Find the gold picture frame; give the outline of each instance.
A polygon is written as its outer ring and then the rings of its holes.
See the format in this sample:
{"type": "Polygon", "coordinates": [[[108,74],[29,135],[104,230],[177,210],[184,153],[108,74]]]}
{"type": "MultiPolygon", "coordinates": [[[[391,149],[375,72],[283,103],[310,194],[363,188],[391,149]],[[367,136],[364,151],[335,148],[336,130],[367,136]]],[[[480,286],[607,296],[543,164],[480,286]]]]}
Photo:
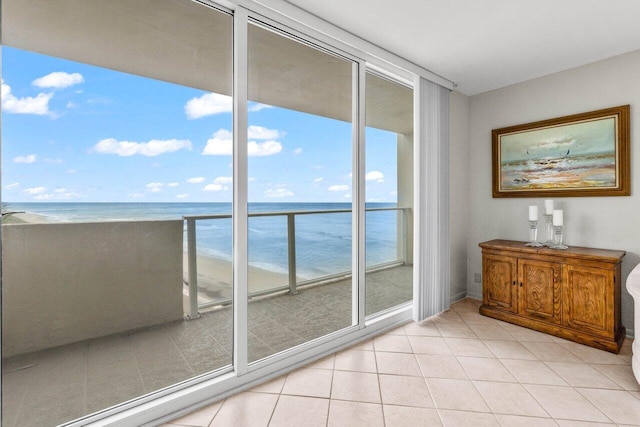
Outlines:
{"type": "Polygon", "coordinates": [[[493,198],[515,197],[569,197],[592,196],[630,196],[630,105],[616,107],[492,130],[493,198]]]}

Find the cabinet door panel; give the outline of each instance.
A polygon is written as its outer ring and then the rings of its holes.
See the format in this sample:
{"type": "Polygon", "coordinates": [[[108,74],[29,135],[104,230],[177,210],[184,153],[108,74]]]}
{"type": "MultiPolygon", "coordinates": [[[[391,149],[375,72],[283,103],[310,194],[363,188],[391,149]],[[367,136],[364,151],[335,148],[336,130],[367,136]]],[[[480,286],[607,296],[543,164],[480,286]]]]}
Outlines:
{"type": "Polygon", "coordinates": [[[517,293],[516,278],[517,260],[514,258],[488,254],[483,257],[483,303],[486,305],[496,307],[513,312],[517,312],[517,293]]]}
{"type": "Polygon", "coordinates": [[[558,263],[543,261],[524,259],[518,259],[518,280],[520,285],[519,298],[519,314],[525,316],[553,323],[559,324],[561,320],[561,265],[558,263]]]}
{"type": "Polygon", "coordinates": [[[612,338],[614,334],[612,304],[613,291],[610,286],[614,281],[614,271],[571,265],[565,265],[564,272],[565,287],[563,305],[563,322],[566,326],[595,334],[612,338]]]}

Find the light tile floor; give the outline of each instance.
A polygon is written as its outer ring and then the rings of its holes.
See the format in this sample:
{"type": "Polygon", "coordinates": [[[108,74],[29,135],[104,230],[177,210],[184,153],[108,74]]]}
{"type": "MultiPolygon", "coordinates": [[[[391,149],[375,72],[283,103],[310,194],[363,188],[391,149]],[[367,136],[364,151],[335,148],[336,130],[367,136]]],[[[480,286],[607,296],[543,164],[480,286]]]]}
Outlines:
{"type": "Polygon", "coordinates": [[[290,426],[406,427],[433,426],[573,426],[640,425],[640,386],[634,378],[631,367],[631,339],[626,340],[620,354],[616,355],[478,315],[479,300],[466,299],[453,305],[451,310],[419,324],[411,323],[331,356],[164,425],[197,427],[212,426],[267,426],[271,427],[290,426]]]}

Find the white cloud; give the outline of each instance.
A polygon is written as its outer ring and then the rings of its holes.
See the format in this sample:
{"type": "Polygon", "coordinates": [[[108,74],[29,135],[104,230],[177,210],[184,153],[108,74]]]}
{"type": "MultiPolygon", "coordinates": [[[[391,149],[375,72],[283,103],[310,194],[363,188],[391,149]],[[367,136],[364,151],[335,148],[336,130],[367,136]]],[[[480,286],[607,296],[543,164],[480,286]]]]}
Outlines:
{"type": "Polygon", "coordinates": [[[294,154],[298,155],[302,153],[303,151],[303,149],[299,147],[293,150],[294,154]]]}
{"type": "Polygon", "coordinates": [[[231,176],[222,176],[215,178],[214,183],[215,184],[232,184],[233,180],[233,177],[231,176]]]}
{"type": "Polygon", "coordinates": [[[254,141],[248,141],[248,156],[253,157],[268,156],[276,154],[282,151],[282,144],[276,141],[269,141],[258,143],[254,141]]]}
{"type": "MultiPolygon", "coordinates": [[[[208,141],[202,153],[204,155],[232,155],[233,149],[233,136],[231,132],[225,129],[218,129],[208,141]]],[[[249,141],[247,146],[248,152],[248,156],[253,157],[274,155],[282,151],[282,144],[277,141],[270,140],[263,142],[249,141]]],[[[264,137],[274,134],[279,134],[280,131],[257,127],[261,130],[254,129],[253,133],[254,137],[257,135],[264,137]]]]}
{"type": "Polygon", "coordinates": [[[51,193],[39,194],[34,197],[34,199],[39,200],[69,200],[81,198],[82,194],[76,192],[70,191],[64,188],[60,188],[51,193]]]}
{"type": "Polygon", "coordinates": [[[349,199],[351,198],[351,194],[346,194],[344,195],[343,196],[344,199],[349,199]]]}
{"type": "Polygon", "coordinates": [[[208,93],[196,98],[193,98],[186,103],[184,108],[188,119],[197,119],[206,116],[232,112],[233,105],[232,98],[229,96],[213,93],[208,93]]]}
{"type": "Polygon", "coordinates": [[[4,189],[9,189],[18,187],[20,184],[17,182],[16,182],[9,184],[5,185],[4,189]]]}
{"type": "Polygon", "coordinates": [[[142,143],[126,141],[118,141],[113,138],[108,138],[100,141],[93,147],[93,151],[103,154],[115,154],[119,156],[126,156],[141,155],[150,157],[185,149],[192,150],[192,143],[188,140],[179,140],[175,139],[159,140],[154,139],[147,142],[142,143]]]}
{"type": "Polygon", "coordinates": [[[204,182],[205,181],[205,177],[194,177],[186,180],[187,183],[195,184],[204,182]]]}
{"type": "Polygon", "coordinates": [[[323,181],[324,179],[323,177],[320,177],[316,178],[312,181],[315,183],[319,183],[323,181]]]}
{"type": "Polygon", "coordinates": [[[349,186],[347,185],[333,185],[329,187],[328,186],[328,191],[347,191],[349,190],[349,186]]]}
{"type": "Polygon", "coordinates": [[[66,173],[70,174],[74,174],[78,171],[75,169],[70,169],[66,171],[66,173]]]}
{"type": "Polygon", "coordinates": [[[261,126],[251,125],[248,128],[248,140],[254,139],[261,140],[270,140],[282,138],[285,134],[285,133],[275,129],[269,129],[261,126]]]}
{"type": "Polygon", "coordinates": [[[41,186],[37,187],[34,187],[25,189],[24,192],[31,195],[35,195],[44,193],[48,190],[46,189],[48,188],[41,186]]]}
{"type": "Polygon", "coordinates": [[[278,188],[276,189],[268,189],[264,192],[264,196],[267,198],[279,198],[290,197],[294,195],[294,193],[289,190],[285,188],[278,188]]]}
{"type": "Polygon", "coordinates": [[[397,191],[393,190],[395,191],[392,191],[388,194],[393,195],[397,195],[397,191]]]}
{"type": "Polygon", "coordinates": [[[248,106],[248,111],[251,112],[255,112],[259,111],[263,109],[273,108],[272,106],[264,104],[258,103],[254,103],[250,102],[248,106]]]}
{"type": "Polygon", "coordinates": [[[204,191],[215,192],[222,191],[224,188],[224,186],[220,184],[218,184],[212,183],[214,184],[209,184],[204,187],[204,191]]]}
{"type": "Polygon", "coordinates": [[[42,88],[64,88],[85,82],[83,76],[79,73],[53,72],[52,73],[34,80],[32,83],[34,86],[42,88]]]}
{"type": "Polygon", "coordinates": [[[179,199],[184,199],[189,197],[189,194],[183,193],[184,194],[180,194],[176,195],[176,198],[179,199]]]}
{"type": "Polygon", "coordinates": [[[146,188],[151,192],[158,193],[156,192],[161,192],[163,187],[165,184],[164,183],[156,182],[152,182],[147,184],[146,183],[146,188]]]}
{"type": "Polygon", "coordinates": [[[144,198],[145,196],[144,194],[140,193],[129,193],[128,197],[136,199],[137,198],[144,198]]]}
{"type": "Polygon", "coordinates": [[[214,132],[213,136],[208,140],[206,145],[202,153],[204,155],[232,155],[233,149],[233,137],[231,132],[225,129],[219,129],[218,131],[214,132]]]}
{"type": "Polygon", "coordinates": [[[382,172],[378,171],[371,171],[367,173],[365,177],[366,181],[375,181],[379,183],[383,183],[384,181],[384,176],[382,172]]]}
{"type": "Polygon", "coordinates": [[[170,187],[176,187],[180,184],[176,182],[170,182],[172,183],[168,183],[167,186],[170,187]]]}
{"type": "Polygon", "coordinates": [[[38,157],[34,154],[29,154],[31,155],[21,156],[17,156],[12,160],[16,163],[24,163],[28,164],[36,162],[37,158],[38,157]]]}
{"type": "MultiPolygon", "coordinates": [[[[184,109],[188,119],[196,119],[212,115],[227,113],[231,113],[233,108],[233,102],[232,97],[214,93],[209,93],[201,95],[203,96],[190,99],[185,105],[184,109]]],[[[248,112],[256,112],[273,107],[265,104],[250,102],[248,105],[248,112]]]]}
{"type": "Polygon", "coordinates": [[[20,114],[49,115],[49,102],[55,94],[51,93],[41,93],[34,97],[27,97],[19,98],[12,94],[10,86],[6,84],[2,79],[1,90],[1,103],[2,111],[9,113],[20,114]]]}

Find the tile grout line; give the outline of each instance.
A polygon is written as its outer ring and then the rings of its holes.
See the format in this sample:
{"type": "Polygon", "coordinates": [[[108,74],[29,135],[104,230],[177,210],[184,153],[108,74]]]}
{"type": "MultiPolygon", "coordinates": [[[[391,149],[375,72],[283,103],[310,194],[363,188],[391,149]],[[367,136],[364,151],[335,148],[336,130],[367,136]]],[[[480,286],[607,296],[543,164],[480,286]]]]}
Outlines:
{"type": "Polygon", "coordinates": [[[329,401],[327,407],[327,416],[326,420],[325,427],[328,427],[330,414],[331,410],[331,405],[333,390],[333,385],[335,369],[335,365],[336,353],[333,353],[332,356],[331,379],[329,393],[329,401]]]}
{"type": "MultiPolygon", "coordinates": [[[[503,423],[500,423],[500,422],[496,416],[496,414],[483,395],[477,387],[475,381],[471,379],[469,375],[464,368],[464,366],[462,366],[464,371],[466,372],[472,385],[487,407],[490,411],[490,412],[497,423],[501,425],[503,423]]],[[[506,366],[501,362],[500,358],[496,356],[496,360],[508,371],[506,372],[510,372],[506,366]]],[[[516,377],[512,375],[519,385],[530,395],[530,394],[519,381],[516,377]]],[[[546,414],[550,416],[544,407],[531,396],[545,412],[546,414]]],[[[477,336],[483,343],[484,344],[485,339],[481,337],[477,336]]],[[[502,328],[498,325],[501,329],[505,331],[509,336],[511,336],[507,331],[502,328]]],[[[468,325],[468,323],[463,319],[464,323],[468,325]]],[[[489,351],[493,353],[490,348],[489,351]]]]}
{"type": "MultiPolygon", "coordinates": [[[[372,344],[374,351],[374,358],[376,366],[376,377],[378,385],[378,391],[380,398],[380,402],[382,414],[382,418],[383,426],[386,426],[385,412],[384,408],[384,404],[382,392],[382,388],[380,380],[380,374],[378,365],[377,354],[378,353],[376,349],[375,340],[376,336],[372,340],[372,344]]],[[[403,329],[404,332],[404,326],[403,329]]]]}
{"type": "Polygon", "coordinates": [[[207,425],[207,427],[210,427],[212,424],[214,420],[220,411],[223,405],[226,401],[226,399],[223,399],[223,400],[216,402],[213,404],[218,404],[219,402],[219,405],[217,409],[213,415],[211,419],[207,425]]]}
{"type": "Polygon", "coordinates": [[[140,367],[140,361],[137,353],[135,350],[135,344],[129,341],[130,351],[132,354],[135,361],[136,369],[143,388],[144,394],[148,393],[147,389],[147,385],[145,382],[143,374],[142,376],[142,371],[140,367]]]}
{"type": "Polygon", "coordinates": [[[273,417],[278,406],[278,404],[282,395],[280,392],[277,396],[276,401],[271,412],[267,425],[267,427],[270,426],[271,423],[273,419],[273,417]]]}

